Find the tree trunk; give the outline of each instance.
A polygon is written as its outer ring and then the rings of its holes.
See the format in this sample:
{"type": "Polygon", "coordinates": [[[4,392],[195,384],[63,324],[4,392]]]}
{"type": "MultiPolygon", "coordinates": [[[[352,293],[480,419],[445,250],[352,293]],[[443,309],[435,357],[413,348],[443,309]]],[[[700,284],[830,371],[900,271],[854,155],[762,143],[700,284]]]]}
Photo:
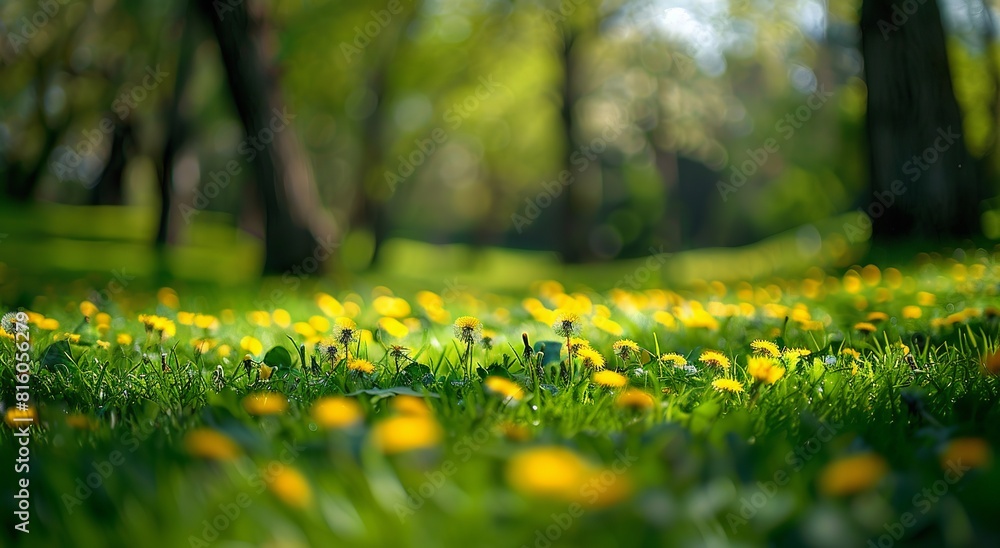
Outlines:
{"type": "Polygon", "coordinates": [[[199,4],[215,33],[235,106],[246,132],[250,149],[254,152],[252,164],[265,209],[265,273],[274,274],[296,270],[309,272],[312,258],[318,263],[330,253],[332,242],[339,240],[329,219],[323,212],[311,167],[290,122],[294,117],[282,100],[270,49],[275,40],[259,4],[250,0],[236,3],[229,3],[200,0],[199,4]],[[322,241],[327,249],[316,257],[317,247],[322,241]]]}
{"type": "Polygon", "coordinates": [[[129,149],[132,144],[132,129],[130,119],[117,121],[114,128],[110,153],[103,169],[97,180],[96,184],[91,191],[90,200],[91,205],[123,205],[123,192],[125,168],[129,157],[129,149]]]}
{"type": "Polygon", "coordinates": [[[979,231],[980,183],[963,138],[962,117],[955,97],[940,12],[936,0],[926,0],[909,16],[902,8],[903,2],[890,0],[863,0],[860,24],[867,87],[867,133],[870,156],[870,187],[873,194],[862,206],[873,219],[873,236],[883,240],[915,235],[954,237],[969,236],[979,231]]]}
{"type": "Polygon", "coordinates": [[[572,167],[572,155],[577,146],[575,135],[576,126],[573,108],[576,101],[576,67],[572,50],[577,36],[568,21],[563,27],[563,47],[561,53],[561,63],[563,70],[562,87],[560,91],[562,102],[560,111],[566,148],[563,169],[568,171],[573,177],[572,183],[564,186],[557,200],[557,209],[560,215],[560,222],[556,233],[558,238],[557,247],[565,263],[580,263],[585,259],[586,251],[581,244],[586,241],[586,235],[580,232],[587,230],[580,218],[575,188],[583,174],[572,167]]]}

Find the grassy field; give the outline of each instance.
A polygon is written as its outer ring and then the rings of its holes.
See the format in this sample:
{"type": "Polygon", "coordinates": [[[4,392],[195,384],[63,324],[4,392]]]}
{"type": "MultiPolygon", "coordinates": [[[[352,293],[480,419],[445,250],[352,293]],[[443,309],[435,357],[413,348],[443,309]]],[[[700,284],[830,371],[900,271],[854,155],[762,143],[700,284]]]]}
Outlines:
{"type": "Polygon", "coordinates": [[[640,289],[642,262],[608,292],[547,280],[518,292],[487,293],[468,283],[430,289],[357,284],[350,293],[305,280],[275,280],[255,294],[165,287],[149,291],[53,284],[4,317],[0,356],[0,401],[7,426],[1,430],[3,545],[216,546],[551,546],[614,545],[974,546],[1000,544],[996,500],[1000,479],[993,454],[1000,441],[1000,315],[998,254],[979,250],[947,258],[923,256],[906,268],[811,269],[803,277],[757,283],[704,281],[673,289],[640,289]]]}

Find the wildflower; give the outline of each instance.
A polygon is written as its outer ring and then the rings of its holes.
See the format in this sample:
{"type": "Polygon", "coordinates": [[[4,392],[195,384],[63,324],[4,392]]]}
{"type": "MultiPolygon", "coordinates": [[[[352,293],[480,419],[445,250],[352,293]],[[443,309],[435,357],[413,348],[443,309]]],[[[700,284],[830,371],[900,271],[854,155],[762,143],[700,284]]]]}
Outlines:
{"type": "Polygon", "coordinates": [[[685,357],[677,353],[664,353],[659,358],[659,362],[665,365],[669,364],[673,366],[678,368],[686,366],[688,363],[685,357]]]}
{"type": "Polygon", "coordinates": [[[909,305],[902,308],[902,315],[904,319],[919,319],[922,315],[922,309],[918,306],[913,305],[909,305]]]}
{"type": "Polygon", "coordinates": [[[420,397],[404,395],[400,395],[395,397],[391,400],[390,404],[394,411],[403,415],[414,416],[430,416],[432,412],[425,399],[420,397]]]}
{"type": "Polygon", "coordinates": [[[633,341],[629,339],[620,339],[613,344],[613,351],[621,360],[627,360],[633,355],[638,356],[641,348],[633,341]]]}
{"type": "Polygon", "coordinates": [[[263,345],[259,340],[251,336],[244,336],[240,342],[240,347],[243,349],[256,356],[262,355],[263,350],[263,345]]]}
{"type": "Polygon", "coordinates": [[[712,387],[719,392],[740,393],[744,391],[743,385],[738,381],[732,379],[722,378],[723,379],[718,379],[712,382],[712,387]]]}
{"type": "Polygon", "coordinates": [[[319,426],[329,429],[336,429],[345,428],[361,422],[364,416],[361,408],[356,399],[338,396],[320,398],[313,405],[311,409],[311,416],[319,426]]]}
{"type": "Polygon", "coordinates": [[[7,312],[0,319],[0,330],[8,334],[13,335],[17,329],[17,312],[7,312]]]}
{"type": "Polygon", "coordinates": [[[576,337],[571,337],[569,343],[569,350],[573,355],[577,355],[581,350],[591,348],[589,341],[585,339],[580,338],[576,337]]]}
{"type": "Polygon", "coordinates": [[[259,376],[261,380],[269,380],[273,373],[276,368],[266,365],[268,364],[261,363],[259,367],[259,376]]]}
{"type": "Polygon", "coordinates": [[[13,406],[7,409],[5,413],[4,419],[7,425],[12,428],[18,428],[27,425],[34,424],[38,419],[37,413],[34,407],[29,405],[27,409],[19,409],[13,406]]]}
{"type": "Polygon", "coordinates": [[[860,359],[861,355],[859,351],[851,348],[843,348],[840,353],[842,355],[849,356],[855,359],[860,359]]]}
{"type": "Polygon", "coordinates": [[[629,408],[640,410],[644,410],[651,409],[654,405],[654,401],[651,395],[641,390],[635,389],[627,389],[617,397],[615,402],[618,407],[629,408]]]}
{"type": "Polygon", "coordinates": [[[407,358],[411,350],[408,347],[400,345],[391,345],[389,351],[389,355],[397,360],[407,358]]]}
{"type": "Polygon", "coordinates": [[[60,324],[57,319],[51,318],[44,318],[39,320],[36,324],[40,330],[53,331],[59,329],[60,324]]]}
{"type": "Polygon", "coordinates": [[[518,384],[506,378],[498,376],[490,376],[485,379],[484,384],[487,390],[492,393],[502,396],[506,400],[521,400],[524,396],[524,391],[518,384]]]}
{"type": "Polygon", "coordinates": [[[279,393],[273,392],[258,392],[248,395],[243,399],[242,404],[245,410],[252,415],[265,415],[278,414],[284,412],[288,407],[288,402],[285,396],[279,393]]]}
{"type": "Polygon", "coordinates": [[[173,309],[176,309],[179,305],[179,300],[178,295],[175,290],[169,287],[163,287],[158,290],[157,294],[157,298],[160,303],[166,307],[173,309]]]}
{"type": "Polygon", "coordinates": [[[874,486],[888,472],[888,466],[882,457],[873,453],[863,453],[838,459],[830,463],[821,471],[818,482],[820,491],[831,496],[850,495],[864,491],[874,486]]]}
{"type": "Polygon", "coordinates": [[[592,320],[592,324],[599,329],[614,336],[620,336],[625,332],[621,325],[614,321],[602,316],[595,316],[592,320]]]}
{"type": "Polygon", "coordinates": [[[599,352],[589,347],[579,350],[577,355],[583,365],[596,370],[604,369],[605,365],[605,360],[599,352]]]}
{"type": "Polygon", "coordinates": [[[215,346],[216,342],[215,340],[208,338],[200,338],[196,339],[192,339],[191,342],[194,348],[195,352],[200,354],[204,354],[208,352],[215,346]]]}
{"type": "Polygon", "coordinates": [[[866,316],[866,321],[870,322],[875,323],[886,321],[890,318],[886,313],[878,311],[872,311],[866,316]]]}
{"type": "Polygon", "coordinates": [[[752,356],[748,358],[748,373],[757,380],[768,384],[772,384],[782,377],[785,373],[785,369],[779,366],[772,358],[760,356],[752,356]]]}
{"type": "Polygon", "coordinates": [[[455,338],[468,345],[474,345],[481,337],[483,327],[480,320],[471,316],[461,316],[454,321],[453,329],[455,338]]]}
{"type": "Polygon", "coordinates": [[[1000,350],[987,355],[982,358],[982,364],[986,373],[993,375],[1000,375],[1000,350]]]}
{"type": "Polygon", "coordinates": [[[334,340],[341,345],[346,346],[353,342],[357,341],[359,336],[359,332],[355,322],[349,318],[345,317],[340,317],[335,320],[332,330],[332,335],[334,340]]]}
{"type": "Polygon", "coordinates": [[[116,341],[119,345],[123,346],[127,346],[132,343],[132,339],[131,335],[125,333],[121,333],[116,336],[116,341]]]}
{"type": "Polygon", "coordinates": [[[592,378],[595,383],[605,387],[618,388],[625,386],[627,382],[627,378],[616,372],[608,370],[602,370],[594,373],[592,378]]]}
{"type": "Polygon", "coordinates": [[[386,295],[376,297],[372,304],[374,308],[379,315],[395,318],[403,318],[411,314],[411,308],[407,301],[401,298],[397,298],[386,295]]]}
{"type": "Polygon", "coordinates": [[[432,416],[422,416],[408,415],[393,417],[379,422],[372,428],[372,435],[375,443],[383,453],[392,454],[420,449],[424,449],[436,446],[442,438],[443,434],[442,428],[432,416]]]}
{"type": "Polygon", "coordinates": [[[859,322],[853,325],[854,329],[864,334],[868,334],[872,333],[877,330],[876,326],[869,322],[859,322]]]}
{"type": "Polygon", "coordinates": [[[755,354],[768,356],[772,358],[777,358],[780,354],[778,346],[774,343],[770,341],[758,339],[753,341],[750,345],[755,354]]]}
{"type": "Polygon", "coordinates": [[[98,424],[96,420],[84,414],[77,413],[66,416],[66,423],[71,427],[80,430],[94,430],[97,428],[98,424]]]}
{"type": "Polygon", "coordinates": [[[397,319],[389,316],[386,316],[379,319],[378,324],[383,331],[392,337],[399,339],[406,337],[409,333],[409,328],[397,319]]]}
{"type": "Polygon", "coordinates": [[[958,463],[973,468],[982,468],[988,466],[992,460],[992,451],[988,442],[982,438],[970,437],[952,439],[944,449],[940,458],[941,466],[946,469],[949,465],[958,463]]]}
{"type": "Polygon", "coordinates": [[[720,352],[712,350],[702,352],[698,360],[707,365],[711,365],[722,368],[726,368],[730,367],[730,362],[728,358],[720,352]]]}
{"type": "Polygon", "coordinates": [[[370,361],[362,359],[356,359],[348,362],[348,369],[355,371],[359,371],[366,374],[371,373],[375,370],[375,367],[370,361]]]}
{"type": "Polygon", "coordinates": [[[97,340],[96,345],[100,348],[104,350],[106,350],[110,349],[111,344],[107,341],[101,340],[97,340]]]}
{"type": "Polygon", "coordinates": [[[492,330],[487,329],[482,332],[481,338],[481,342],[483,346],[486,350],[492,350],[493,347],[497,338],[497,333],[492,330]]]}
{"type": "Polygon", "coordinates": [[[85,300],[80,303],[79,308],[82,314],[87,318],[92,318],[99,310],[97,306],[93,303],[89,301],[85,300]]]}
{"type": "Polygon", "coordinates": [[[266,477],[267,485],[273,494],[288,506],[301,509],[310,506],[312,499],[312,491],[305,477],[295,469],[274,460],[267,467],[267,471],[277,470],[266,477]]]}
{"type": "Polygon", "coordinates": [[[582,325],[580,317],[577,313],[566,310],[559,310],[556,314],[555,319],[552,324],[553,331],[558,335],[565,338],[569,338],[578,336],[582,329],[582,325]]]}
{"type": "Polygon", "coordinates": [[[580,497],[580,490],[593,473],[593,467],[572,451],[562,447],[554,446],[527,449],[513,456],[507,463],[506,474],[508,482],[515,490],[526,494],[572,501],[580,497]]]}
{"type": "Polygon", "coordinates": [[[240,456],[242,452],[239,446],[229,437],[215,430],[208,428],[198,428],[188,432],[184,439],[184,446],[188,453],[195,457],[223,461],[234,461],[240,456]]]}

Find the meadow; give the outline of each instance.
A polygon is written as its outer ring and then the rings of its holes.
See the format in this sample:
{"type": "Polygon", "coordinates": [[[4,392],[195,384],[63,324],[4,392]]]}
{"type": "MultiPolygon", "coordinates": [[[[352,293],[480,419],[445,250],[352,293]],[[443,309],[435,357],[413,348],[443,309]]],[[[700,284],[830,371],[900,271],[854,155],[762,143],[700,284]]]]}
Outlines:
{"type": "Polygon", "coordinates": [[[488,292],[469,287],[428,289],[357,283],[350,292],[315,283],[272,299],[222,291],[207,293],[178,286],[116,292],[107,299],[86,300],[99,292],[50,285],[26,309],[5,311],[0,348],[0,400],[6,425],[0,432],[0,457],[6,469],[2,501],[6,545],[209,546],[547,546],[616,545],[972,546],[1000,544],[995,499],[1000,481],[993,454],[1000,441],[1000,319],[998,251],[973,250],[946,257],[924,254],[900,269],[858,264],[846,270],[812,268],[799,278],[727,283],[703,281],[676,288],[642,288],[630,283],[605,291],[554,280],[534,282],[522,292],[488,292]]]}

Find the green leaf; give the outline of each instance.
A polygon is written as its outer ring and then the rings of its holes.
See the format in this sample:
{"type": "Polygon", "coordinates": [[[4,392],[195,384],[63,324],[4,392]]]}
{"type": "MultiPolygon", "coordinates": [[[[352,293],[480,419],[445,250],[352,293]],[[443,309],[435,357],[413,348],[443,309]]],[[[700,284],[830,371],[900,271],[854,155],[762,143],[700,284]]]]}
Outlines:
{"type": "Polygon", "coordinates": [[[68,366],[76,364],[73,360],[70,346],[68,341],[64,340],[60,340],[48,346],[42,355],[40,362],[43,367],[50,368],[61,368],[68,372],[68,366]]]}
{"type": "Polygon", "coordinates": [[[292,357],[288,350],[283,347],[277,346],[269,350],[264,356],[263,361],[266,364],[273,367],[284,368],[292,368],[292,357]]]}

